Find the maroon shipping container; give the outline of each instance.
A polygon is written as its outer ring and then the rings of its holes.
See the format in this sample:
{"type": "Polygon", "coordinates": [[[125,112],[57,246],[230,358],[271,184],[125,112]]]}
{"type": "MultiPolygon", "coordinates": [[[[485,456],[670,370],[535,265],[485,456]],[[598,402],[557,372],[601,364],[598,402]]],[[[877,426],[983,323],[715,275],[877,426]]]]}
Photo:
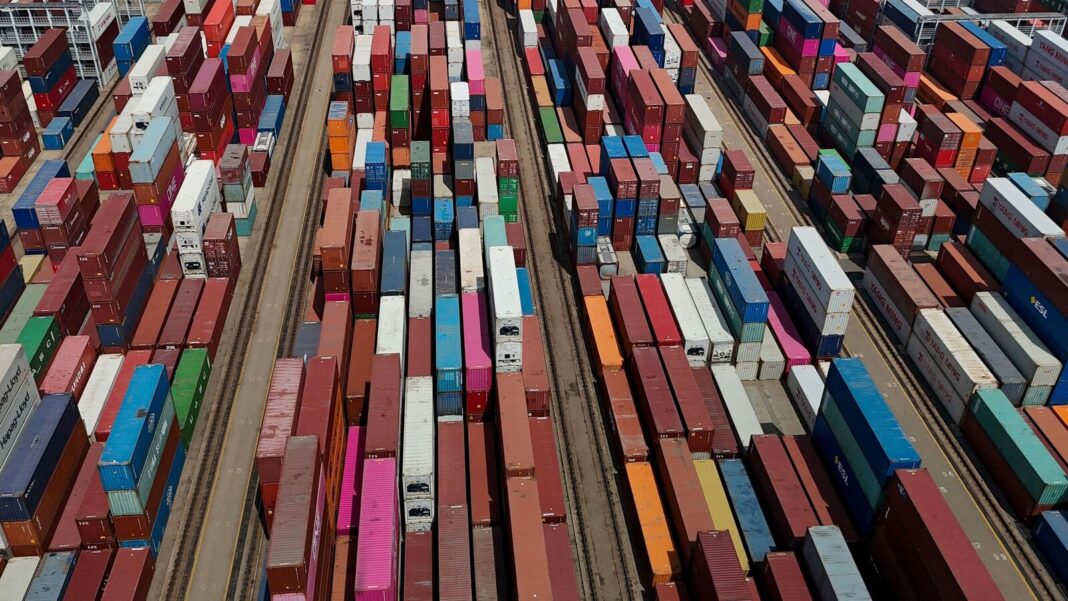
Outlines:
{"type": "Polygon", "coordinates": [[[927,55],[901,30],[894,25],[883,25],[876,28],[873,42],[873,47],[877,50],[876,54],[885,60],[889,58],[893,63],[906,72],[921,72],[927,55]]]}
{"type": "Polygon", "coordinates": [[[537,476],[543,521],[549,523],[566,522],[567,512],[552,419],[544,417],[532,417],[528,419],[537,476]]]}
{"type": "Polygon", "coordinates": [[[647,347],[653,345],[653,338],[638,291],[634,278],[630,276],[617,276],[612,278],[608,301],[613,320],[618,330],[621,345],[624,356],[629,356],[636,347],[647,347]]]}
{"type": "Polygon", "coordinates": [[[936,308],[941,305],[909,264],[894,249],[887,245],[874,245],[870,250],[867,267],[881,284],[895,306],[902,312],[909,323],[921,309],[936,308]]]}
{"type": "Polygon", "coordinates": [[[918,200],[928,200],[941,198],[944,182],[940,173],[925,160],[921,158],[908,158],[903,161],[898,171],[902,181],[918,200]]]}
{"type": "Polygon", "coordinates": [[[926,574],[933,587],[926,592],[941,598],[977,599],[981,598],[1000,599],[995,583],[927,470],[898,470],[893,476],[888,489],[887,508],[880,514],[876,528],[883,530],[892,548],[895,541],[907,541],[904,553],[897,554],[897,559],[910,575],[926,574]]]}
{"type": "Polygon", "coordinates": [[[204,279],[183,279],[180,284],[157,343],[159,348],[182,348],[185,344],[190,325],[205,283],[204,279]]]}
{"type": "Polygon", "coordinates": [[[652,428],[650,434],[655,434],[656,438],[681,437],[686,433],[675,406],[670,387],[661,363],[658,351],[654,348],[643,347],[635,349],[629,361],[628,371],[637,403],[637,407],[641,414],[645,425],[652,428]]]}
{"type": "Polygon", "coordinates": [[[492,425],[481,422],[467,422],[467,468],[470,490],[470,518],[472,526],[479,527],[491,526],[499,523],[501,511],[500,488],[498,478],[496,432],[492,425]]]}
{"type": "Polygon", "coordinates": [[[400,412],[402,378],[399,355],[374,355],[371,361],[370,395],[367,410],[367,436],[365,446],[365,457],[370,458],[396,457],[399,444],[400,412]]]}
{"type": "Polygon", "coordinates": [[[759,600],[759,596],[754,594],[751,581],[746,578],[743,572],[731,539],[730,532],[710,528],[695,535],[695,554],[690,573],[690,580],[696,594],[702,599],[716,599],[738,601],[759,600]]]}
{"type": "Polygon", "coordinates": [[[498,439],[501,444],[501,458],[506,477],[535,477],[535,460],[530,427],[528,421],[521,375],[512,373],[497,373],[496,378],[496,388],[498,400],[497,414],[498,439]]]}
{"type": "Polygon", "coordinates": [[[209,359],[214,361],[224,330],[233,293],[233,281],[225,278],[207,278],[205,282],[202,293],[192,320],[186,340],[186,346],[192,348],[204,348],[208,350],[209,359]]]}
{"type": "Polygon", "coordinates": [[[107,580],[115,550],[109,548],[97,550],[83,550],[78,553],[76,562],[62,601],[98,600],[107,580]]]}
{"type": "Polygon", "coordinates": [[[691,368],[697,382],[700,393],[713,424],[712,453],[715,458],[732,458],[738,456],[740,452],[739,443],[735,437],[721,397],[710,370],[703,367],[691,368]]]}
{"type": "Polygon", "coordinates": [[[38,39],[30,49],[26,51],[22,59],[23,64],[29,76],[45,76],[61,55],[68,50],[68,43],[65,29],[53,28],[45,31],[38,39]]]}
{"type": "MultiPolygon", "coordinates": [[[[508,598],[507,591],[509,577],[504,571],[507,565],[503,557],[504,545],[504,539],[500,527],[484,528],[474,527],[471,531],[472,548],[474,564],[474,582],[477,601],[485,601],[508,598]]],[[[406,594],[405,599],[409,598],[406,594]]]]}
{"type": "Polygon", "coordinates": [[[349,425],[358,425],[362,419],[370,392],[370,387],[372,372],[372,358],[376,347],[377,325],[377,319],[357,319],[354,324],[345,384],[346,415],[349,425]]]}
{"type": "Polygon", "coordinates": [[[677,408],[687,433],[687,439],[690,450],[697,458],[709,458],[712,454],[714,423],[702,398],[699,386],[687,359],[685,351],[679,346],[659,348],[669,383],[673,391],[677,408]]]}
{"type": "MultiPolygon", "coordinates": [[[[575,566],[571,552],[571,546],[567,524],[545,524],[543,528],[552,584],[553,599],[580,599],[579,587],[576,576],[575,566]]],[[[544,495],[544,488],[539,478],[539,492],[544,495]]]]}
{"type": "Polygon", "coordinates": [[[959,295],[954,290],[942,275],[937,267],[932,263],[915,263],[913,266],[916,272],[923,281],[939,301],[944,308],[948,308],[963,307],[967,305],[959,295]]]}
{"type": "Polygon", "coordinates": [[[810,601],[814,598],[805,579],[796,555],[792,552],[784,551],[777,551],[766,554],[761,576],[764,594],[764,598],[770,601],[810,601]]]}
{"type": "MultiPolygon", "coordinates": [[[[381,219],[379,211],[358,211],[356,222],[351,263],[351,280],[353,292],[377,293],[382,248],[380,243],[381,229],[381,219]]],[[[377,299],[373,311],[364,311],[357,308],[359,313],[372,313],[377,312],[377,299]]]]}
{"type": "Polygon", "coordinates": [[[225,277],[236,281],[241,269],[241,257],[233,213],[214,213],[208,220],[203,237],[203,246],[208,277],[225,277]]]}
{"type": "Polygon", "coordinates": [[[154,348],[164,325],[181,280],[177,279],[174,280],[156,280],[138,325],[131,340],[130,349],[150,349],[154,348]]]}
{"type": "Polygon", "coordinates": [[[649,449],[645,441],[640,421],[625,371],[614,369],[606,369],[602,371],[601,384],[603,391],[602,399],[610,412],[615,440],[613,446],[618,456],[625,462],[648,461],[649,449]]]}
{"type": "Polygon", "coordinates": [[[268,94],[283,95],[284,102],[288,103],[295,78],[290,48],[276,49],[266,74],[268,94]]]}
{"type": "Polygon", "coordinates": [[[714,530],[714,525],[689,450],[684,441],[677,439],[662,439],[657,440],[656,470],[662,487],[662,493],[673,527],[676,544],[684,564],[688,563],[697,543],[698,533],[714,530]]]}
{"type": "Polygon", "coordinates": [[[827,473],[807,435],[783,436],[782,442],[808,498],[810,504],[820,525],[836,525],[847,542],[852,543],[859,541],[859,536],[827,473]]]}
{"type": "Polygon", "coordinates": [[[293,436],[288,441],[283,462],[277,503],[272,531],[267,552],[266,569],[269,588],[275,594],[306,592],[308,574],[320,554],[317,546],[321,545],[322,507],[318,501],[323,498],[323,478],[317,438],[313,436],[293,436]]]}
{"type": "MultiPolygon", "coordinates": [[[[517,268],[526,266],[526,242],[522,224],[520,223],[509,223],[505,226],[508,245],[512,247],[517,268]]],[[[498,163],[498,169],[500,169],[500,163],[498,163]]]]}
{"type": "MultiPolygon", "coordinates": [[[[434,601],[434,533],[430,531],[422,532],[404,532],[404,564],[403,599],[415,601],[434,601]]],[[[334,592],[333,599],[350,599],[354,597],[351,591],[346,591],[346,596],[340,597],[334,592]]],[[[351,553],[352,559],[351,563],[354,569],[356,552],[354,547],[351,553]]],[[[354,580],[351,576],[346,579],[346,585],[351,587],[354,580]]]]}
{"type": "Polygon", "coordinates": [[[1020,161],[1017,165],[1018,169],[1032,175],[1043,175],[1050,163],[1050,155],[1031,141],[1021,132],[1006,120],[999,118],[994,118],[989,121],[983,135],[997,148],[997,152],[1015,161],[1020,161]]]}
{"type": "Polygon", "coordinates": [[[656,343],[660,346],[678,346],[682,344],[682,338],[675,320],[669,303],[658,276],[651,274],[640,274],[634,278],[637,287],[647,316],[652,327],[656,343]]]}
{"type": "Polygon", "coordinates": [[[40,394],[60,394],[69,393],[73,395],[74,402],[77,403],[84,389],[97,357],[96,350],[92,344],[89,336],[68,336],[62,340],[40,385],[40,394]]]}
{"type": "Polygon", "coordinates": [[[96,276],[90,277],[83,274],[83,282],[88,300],[92,303],[101,303],[105,304],[122,297],[123,287],[135,282],[148,264],[148,257],[143,237],[139,233],[127,237],[116,259],[113,271],[108,275],[101,277],[96,276]]]}
{"type": "Polygon", "coordinates": [[[473,577],[471,563],[471,531],[468,520],[467,505],[444,505],[439,501],[436,514],[438,591],[437,598],[443,600],[451,600],[472,599],[473,577]]]}
{"type": "Polygon", "coordinates": [[[304,360],[299,358],[276,358],[268,391],[262,424],[256,452],[256,465],[260,482],[278,482],[282,472],[282,461],[288,439],[294,432],[301,403],[301,393],[305,377],[304,360]]]}
{"type": "Polygon", "coordinates": [[[685,584],[678,582],[669,582],[655,585],[654,589],[656,601],[689,601],[689,596],[685,584]]]}
{"type": "Polygon", "coordinates": [[[110,572],[100,601],[145,601],[148,597],[148,592],[153,578],[155,564],[149,548],[130,549],[121,548],[116,551],[110,572]]]}
{"type": "Polygon", "coordinates": [[[465,423],[460,421],[440,421],[436,423],[437,479],[436,499],[439,506],[448,505],[466,505],[468,498],[468,487],[465,442],[465,423]]]}
{"type": "MultiPolygon", "coordinates": [[[[97,549],[113,547],[115,541],[114,532],[109,513],[109,507],[107,495],[104,490],[97,470],[93,469],[85,484],[85,490],[75,512],[74,519],[81,542],[81,546],[86,549],[97,549]]],[[[102,451],[104,443],[98,442],[93,444],[87,454],[86,464],[93,457],[95,451],[97,458],[102,451]],[[94,451],[94,447],[100,448],[94,451]]],[[[76,485],[81,485],[82,481],[80,475],[76,485]]]]}
{"type": "Polygon", "coordinates": [[[346,365],[349,357],[348,351],[351,347],[352,315],[349,301],[330,301],[324,303],[319,341],[316,354],[323,357],[337,357],[340,365],[346,365]]]}
{"type": "Polygon", "coordinates": [[[127,192],[112,193],[101,204],[93,218],[92,225],[77,254],[79,267],[84,278],[107,278],[114,270],[120,253],[130,236],[141,237],[142,231],[132,193],[127,192]]]}
{"type": "Polygon", "coordinates": [[[81,274],[74,254],[70,253],[59,265],[34,311],[35,316],[54,316],[65,335],[76,335],[89,312],[89,303],[86,297],[81,274]]]}
{"type": "Polygon", "coordinates": [[[747,459],[753,482],[762,499],[762,504],[779,541],[786,541],[788,545],[796,547],[803,541],[809,527],[820,525],[780,437],[776,435],[752,436],[747,459]]]}
{"type": "Polygon", "coordinates": [[[595,297],[604,295],[600,277],[597,267],[593,265],[580,265],[576,266],[577,278],[580,292],[583,297],[595,297]]]}
{"type": "Polygon", "coordinates": [[[544,345],[539,321],[536,316],[524,316],[523,321],[523,354],[522,375],[528,412],[532,415],[545,416],[549,414],[550,406],[551,385],[547,371],[544,345]]]}
{"type": "Polygon", "coordinates": [[[433,348],[432,341],[433,323],[430,317],[413,317],[408,319],[407,334],[406,377],[410,378],[417,377],[433,377],[432,352],[433,348]]]}
{"type": "Polygon", "coordinates": [[[1043,292],[1058,309],[1064,314],[1068,314],[1068,260],[1055,248],[1051,242],[1040,238],[1022,239],[1020,255],[1017,265],[1039,290],[1043,292]]]}
{"type": "MultiPolygon", "coordinates": [[[[77,550],[83,546],[83,542],[91,544],[99,541],[84,541],[78,527],[77,520],[83,501],[88,494],[92,494],[95,482],[95,488],[102,492],[97,465],[105,444],[101,442],[91,444],[83,461],[65,504],[48,547],[49,551],[77,550]]],[[[104,500],[106,506],[106,496],[104,500]]]]}
{"type": "Polygon", "coordinates": [[[874,52],[857,53],[856,64],[860,71],[870,79],[884,94],[886,104],[896,105],[904,102],[905,92],[905,84],[901,77],[896,74],[891,67],[882,61],[874,52]]]}

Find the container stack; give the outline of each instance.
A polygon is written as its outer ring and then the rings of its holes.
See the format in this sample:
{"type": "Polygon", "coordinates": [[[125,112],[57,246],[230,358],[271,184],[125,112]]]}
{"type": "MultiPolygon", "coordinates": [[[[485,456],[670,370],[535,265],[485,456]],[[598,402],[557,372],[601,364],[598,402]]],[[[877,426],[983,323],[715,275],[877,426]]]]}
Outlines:
{"type": "Polygon", "coordinates": [[[220,54],[226,42],[227,37],[236,19],[235,9],[232,3],[228,6],[224,3],[211,3],[209,10],[202,22],[207,58],[212,59],[220,58],[220,54]]]}
{"type": "Polygon", "coordinates": [[[222,187],[222,210],[234,215],[237,235],[245,237],[250,236],[257,216],[257,207],[248,146],[230,143],[219,163],[220,179],[222,187]]]}
{"type": "Polygon", "coordinates": [[[934,42],[928,63],[928,72],[951,93],[961,99],[971,99],[975,97],[990,60],[990,47],[970,32],[960,23],[949,23],[936,29],[934,42]]]}
{"type": "MultiPolygon", "coordinates": [[[[186,173],[175,133],[177,122],[173,117],[162,116],[152,118],[144,132],[142,140],[130,155],[128,165],[134,196],[141,222],[147,231],[164,232],[169,230],[167,224],[170,211],[183,184],[186,173]]],[[[157,78],[160,84],[169,84],[169,78],[157,78]]],[[[171,100],[172,109],[176,109],[176,104],[171,100]]]]}
{"type": "Polygon", "coordinates": [[[61,29],[48,29],[41,37],[25,54],[23,62],[34,96],[34,100],[41,124],[47,127],[55,115],[56,111],[73,88],[77,78],[69,49],[65,31],[61,29]]]}
{"type": "Polygon", "coordinates": [[[0,151],[4,155],[0,160],[0,192],[12,193],[41,150],[40,143],[34,128],[35,125],[23,90],[23,86],[17,69],[0,70],[0,151]]]}
{"type": "Polygon", "coordinates": [[[99,194],[94,182],[69,178],[54,178],[46,184],[34,204],[42,238],[48,253],[57,264],[62,262],[68,250],[81,244],[89,228],[89,224],[99,204],[99,194]]]}
{"type": "Polygon", "coordinates": [[[173,226],[181,259],[182,272],[186,278],[207,278],[206,264],[203,247],[203,237],[211,214],[220,210],[221,196],[213,162],[206,160],[195,160],[190,165],[170,212],[171,221],[173,226]]]}
{"type": "Polygon", "coordinates": [[[702,182],[711,180],[720,163],[721,149],[723,138],[723,130],[703,96],[696,94],[688,94],[685,98],[687,106],[684,127],[685,139],[698,158],[699,166],[697,173],[697,180],[702,182]]]}
{"type": "Polygon", "coordinates": [[[814,228],[798,227],[791,230],[780,286],[787,306],[802,307],[805,311],[794,311],[799,317],[797,323],[803,338],[816,357],[834,357],[840,354],[855,294],[855,290],[848,277],[814,228]]]}
{"type": "Polygon", "coordinates": [[[179,118],[183,131],[195,131],[193,117],[193,109],[191,103],[190,90],[204,62],[204,56],[201,49],[197,27],[183,27],[178,30],[173,43],[167,51],[165,62],[167,73],[172,80],[179,111],[179,118]]]}
{"type": "Polygon", "coordinates": [[[708,271],[710,284],[716,299],[737,342],[735,353],[736,362],[752,362],[759,357],[768,315],[768,298],[754,273],[738,240],[730,238],[717,238],[713,246],[712,258],[708,271]]]}
{"type": "Polygon", "coordinates": [[[235,130],[233,111],[236,105],[236,96],[232,97],[228,92],[225,72],[221,59],[209,58],[204,60],[190,86],[188,94],[192,125],[196,137],[198,152],[201,158],[210,161],[217,161],[233,137],[235,130]]]}
{"type": "Polygon", "coordinates": [[[273,54],[273,46],[269,38],[257,39],[256,27],[239,27],[226,56],[229,84],[236,113],[236,126],[239,139],[243,145],[252,145],[258,132],[267,96],[267,88],[264,72],[272,57],[263,53],[273,54]]]}
{"type": "Polygon", "coordinates": [[[506,223],[513,224],[518,224],[519,182],[519,159],[514,140],[508,139],[497,139],[495,144],[498,193],[498,211],[506,223]]]}
{"type": "Polygon", "coordinates": [[[846,156],[853,157],[860,148],[874,146],[886,99],[885,95],[852,63],[840,63],[834,70],[830,87],[830,97],[822,121],[823,131],[831,144],[846,156]]]}

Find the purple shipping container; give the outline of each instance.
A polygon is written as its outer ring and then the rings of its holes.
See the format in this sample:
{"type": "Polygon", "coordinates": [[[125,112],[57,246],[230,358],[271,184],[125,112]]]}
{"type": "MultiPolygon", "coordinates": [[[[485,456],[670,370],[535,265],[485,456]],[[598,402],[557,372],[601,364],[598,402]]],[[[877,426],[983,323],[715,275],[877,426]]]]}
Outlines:
{"type": "Polygon", "coordinates": [[[397,567],[399,526],[399,508],[397,499],[396,470],[396,458],[368,459],[364,466],[361,501],[355,577],[355,601],[393,601],[397,596],[397,567]]]}
{"type": "Polygon", "coordinates": [[[769,308],[768,323],[782,351],[786,361],[785,368],[785,374],[794,366],[812,364],[812,359],[788,313],[777,293],[773,291],[766,291],[769,299],[769,308]]]}
{"type": "Polygon", "coordinates": [[[462,309],[464,360],[466,371],[465,380],[467,391],[490,391],[493,380],[493,361],[489,354],[490,346],[487,318],[487,302],[484,292],[462,293],[462,309]]]}
{"type": "Polygon", "coordinates": [[[348,428],[348,434],[338,513],[337,530],[338,535],[353,535],[355,530],[354,526],[358,525],[360,501],[359,490],[362,479],[364,460],[363,428],[359,426],[353,426],[348,428]]]}

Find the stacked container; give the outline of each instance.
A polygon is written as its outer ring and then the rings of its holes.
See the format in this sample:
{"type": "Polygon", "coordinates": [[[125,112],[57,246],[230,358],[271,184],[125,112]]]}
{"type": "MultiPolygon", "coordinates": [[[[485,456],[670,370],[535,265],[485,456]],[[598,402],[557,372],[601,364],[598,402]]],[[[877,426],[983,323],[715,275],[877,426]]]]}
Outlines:
{"type": "Polygon", "coordinates": [[[783,277],[780,287],[788,306],[801,307],[804,311],[798,311],[801,334],[817,357],[833,357],[840,353],[856,291],[849,279],[814,228],[799,227],[792,229],[787,246],[787,253],[783,268],[783,277]]]}
{"type": "Polygon", "coordinates": [[[171,219],[178,247],[182,272],[188,278],[203,278],[207,276],[203,245],[203,237],[210,215],[220,209],[221,197],[213,163],[207,160],[196,160],[191,162],[185,179],[171,209],[171,219]]]}
{"type": "Polygon", "coordinates": [[[229,144],[219,163],[220,179],[222,187],[222,210],[233,214],[235,220],[237,235],[242,236],[249,236],[255,223],[257,208],[248,146],[233,144],[229,144]]]}
{"type": "Polygon", "coordinates": [[[30,84],[41,124],[47,126],[76,83],[76,73],[69,49],[65,31],[61,29],[48,29],[40,38],[25,54],[23,62],[30,84]]]}
{"type": "Polygon", "coordinates": [[[34,128],[34,122],[26,98],[23,93],[23,87],[17,69],[0,70],[0,150],[4,154],[0,161],[0,192],[11,193],[22,178],[40,151],[40,144],[34,128]]]}

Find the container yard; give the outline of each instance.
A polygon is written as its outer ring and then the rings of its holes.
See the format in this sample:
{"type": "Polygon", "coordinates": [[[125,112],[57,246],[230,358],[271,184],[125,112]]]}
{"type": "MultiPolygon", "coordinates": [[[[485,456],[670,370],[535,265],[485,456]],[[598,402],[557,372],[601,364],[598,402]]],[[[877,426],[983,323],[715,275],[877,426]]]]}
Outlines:
{"type": "Polygon", "coordinates": [[[1062,3],[1025,0],[926,3],[909,0],[609,0],[434,1],[165,0],[160,3],[17,3],[0,7],[0,395],[0,600],[301,599],[1062,599],[1068,579],[1068,46],[1062,3]]]}

